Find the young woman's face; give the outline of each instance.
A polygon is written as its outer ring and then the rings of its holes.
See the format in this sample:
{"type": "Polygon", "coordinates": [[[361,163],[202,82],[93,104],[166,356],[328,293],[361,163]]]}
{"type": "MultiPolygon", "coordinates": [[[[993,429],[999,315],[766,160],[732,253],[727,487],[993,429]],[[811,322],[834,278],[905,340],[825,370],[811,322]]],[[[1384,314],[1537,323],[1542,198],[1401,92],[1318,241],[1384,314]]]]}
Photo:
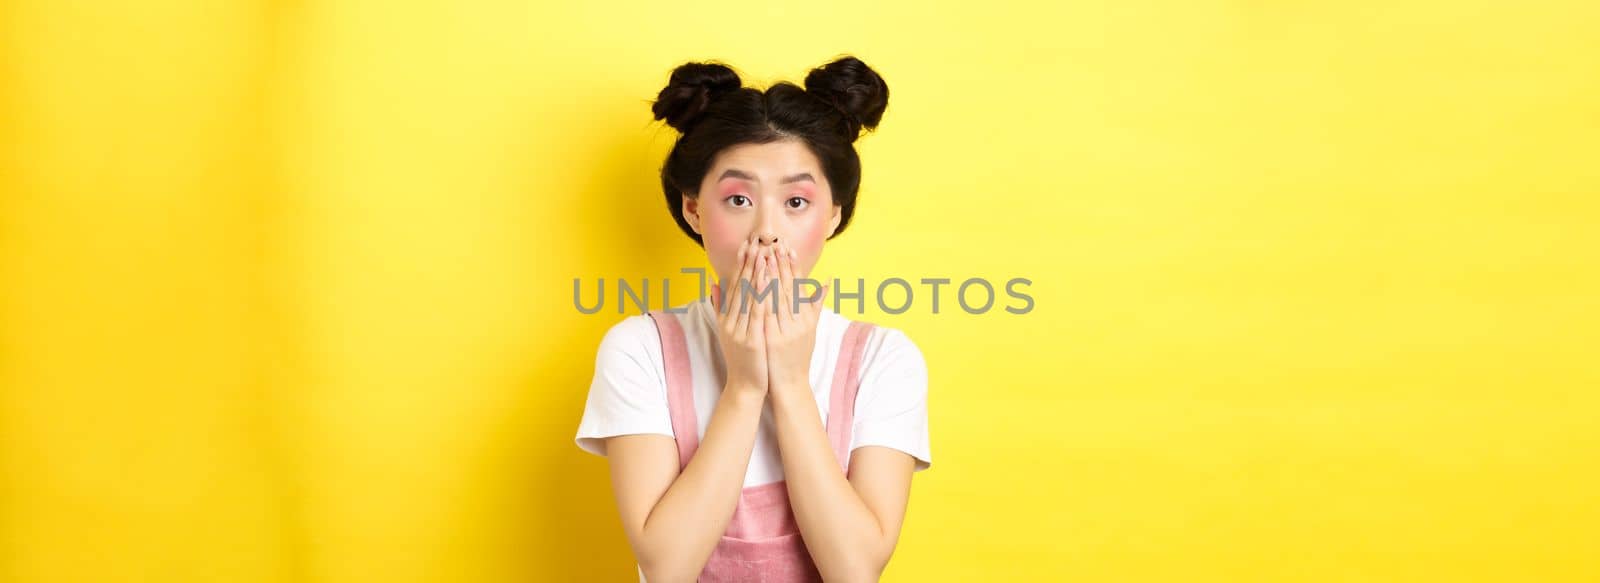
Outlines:
{"type": "Polygon", "coordinates": [[[824,241],[834,233],[841,217],[840,208],[833,204],[831,189],[814,154],[799,140],[782,140],[764,144],[742,144],[730,147],[718,154],[702,182],[698,198],[684,197],[684,216],[700,236],[719,281],[730,281],[738,276],[737,254],[742,243],[751,239],[761,248],[770,247],[775,241],[791,247],[798,255],[796,277],[808,276],[820,257],[824,241]]]}

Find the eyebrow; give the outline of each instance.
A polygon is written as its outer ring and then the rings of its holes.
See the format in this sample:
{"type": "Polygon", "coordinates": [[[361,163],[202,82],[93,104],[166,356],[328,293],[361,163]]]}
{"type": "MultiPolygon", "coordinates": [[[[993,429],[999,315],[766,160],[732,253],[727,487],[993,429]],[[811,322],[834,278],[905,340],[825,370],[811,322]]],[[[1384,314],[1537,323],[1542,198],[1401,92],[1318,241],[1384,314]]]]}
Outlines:
{"type": "MultiPolygon", "coordinates": [[[[737,169],[728,169],[718,178],[718,182],[728,178],[735,178],[755,182],[759,182],[754,176],[750,174],[737,169]]],[[[814,177],[809,173],[801,173],[786,177],[779,181],[779,184],[787,184],[796,182],[807,181],[815,182],[814,177]]]]}

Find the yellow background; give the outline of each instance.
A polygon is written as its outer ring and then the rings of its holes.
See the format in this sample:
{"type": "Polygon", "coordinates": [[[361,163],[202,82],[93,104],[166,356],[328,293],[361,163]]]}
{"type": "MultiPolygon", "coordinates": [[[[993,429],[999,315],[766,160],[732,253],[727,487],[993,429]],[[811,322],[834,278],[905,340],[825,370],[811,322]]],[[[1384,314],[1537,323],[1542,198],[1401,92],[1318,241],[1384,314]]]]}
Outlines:
{"type": "Polygon", "coordinates": [[[631,581],[634,566],[611,501],[605,463],[572,445],[600,336],[620,314],[581,315],[571,306],[572,278],[661,278],[705,260],[665,213],[654,174],[675,133],[649,120],[649,103],[680,61],[723,58],[762,87],[849,52],[881,71],[893,91],[881,131],[860,141],[866,172],[857,222],[828,248],[822,272],[852,277],[1032,278],[1033,313],[965,315],[944,295],[941,311],[860,317],[907,331],[929,360],[933,469],[916,475],[908,521],[885,581],[1593,581],[1600,577],[1600,163],[1600,10],[1594,2],[1292,2],[782,3],[334,2],[7,0],[0,12],[0,581],[631,581]]]}

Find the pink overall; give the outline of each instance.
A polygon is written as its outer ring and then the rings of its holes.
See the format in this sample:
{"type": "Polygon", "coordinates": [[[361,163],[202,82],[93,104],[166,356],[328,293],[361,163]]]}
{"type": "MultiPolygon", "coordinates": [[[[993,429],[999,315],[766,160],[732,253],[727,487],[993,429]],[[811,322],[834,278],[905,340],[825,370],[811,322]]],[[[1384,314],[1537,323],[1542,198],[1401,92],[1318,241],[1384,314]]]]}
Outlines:
{"type": "MultiPolygon", "coordinates": [[[[785,480],[743,488],[727,530],[713,551],[698,580],[702,582],[741,582],[754,581],[780,583],[822,581],[802,539],[788,499],[785,480]]],[[[662,343],[671,423],[679,452],[680,470],[686,467],[699,445],[698,422],[692,394],[693,382],[684,335],[679,320],[671,313],[654,311],[649,313],[656,324],[662,343]]],[[[859,383],[862,352],[873,326],[869,323],[852,321],[844,335],[830,388],[830,404],[824,426],[842,470],[847,471],[854,409],[859,383]]]]}

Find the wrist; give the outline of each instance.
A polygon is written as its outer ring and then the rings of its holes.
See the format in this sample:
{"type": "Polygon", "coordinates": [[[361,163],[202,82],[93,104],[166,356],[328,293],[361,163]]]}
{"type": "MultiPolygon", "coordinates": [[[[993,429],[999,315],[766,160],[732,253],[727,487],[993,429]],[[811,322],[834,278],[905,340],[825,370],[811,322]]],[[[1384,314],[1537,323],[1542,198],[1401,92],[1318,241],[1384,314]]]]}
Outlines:
{"type": "Polygon", "coordinates": [[[798,395],[811,397],[811,388],[809,379],[799,378],[792,378],[788,379],[774,379],[771,385],[769,392],[777,399],[798,395]]]}
{"type": "Polygon", "coordinates": [[[735,381],[728,381],[724,387],[722,398],[731,398],[743,400],[754,400],[758,401],[763,398],[767,391],[766,387],[752,383],[747,383],[735,381]]]}

